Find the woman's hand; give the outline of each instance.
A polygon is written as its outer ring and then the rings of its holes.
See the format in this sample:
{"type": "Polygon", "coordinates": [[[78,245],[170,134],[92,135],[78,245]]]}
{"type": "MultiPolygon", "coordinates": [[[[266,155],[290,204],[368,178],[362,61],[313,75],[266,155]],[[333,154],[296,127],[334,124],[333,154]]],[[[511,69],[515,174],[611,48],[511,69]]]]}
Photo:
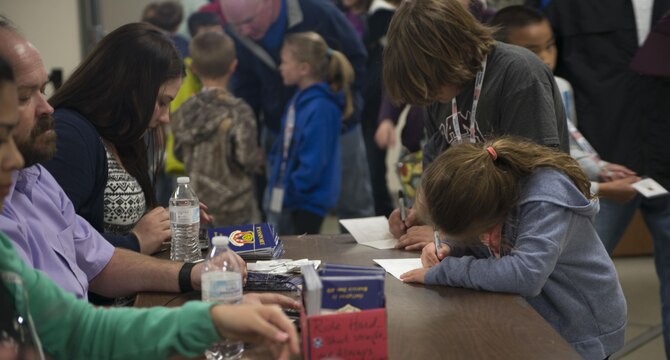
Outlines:
{"type": "Polygon", "coordinates": [[[157,251],[163,242],[170,240],[171,234],[169,214],[168,210],[162,207],[157,207],[144,214],[142,217],[131,231],[137,238],[140,246],[140,252],[143,254],[150,255],[157,251]]]}
{"type": "Polygon", "coordinates": [[[293,324],[277,305],[222,305],[214,305],[210,311],[211,316],[220,336],[227,339],[256,343],[265,343],[271,348],[276,358],[281,359],[289,359],[292,354],[299,354],[299,347],[297,333],[293,324]]]}
{"type": "Polygon", "coordinates": [[[204,203],[200,202],[199,204],[200,210],[200,222],[204,224],[208,224],[213,222],[214,218],[210,215],[207,212],[208,208],[204,203]]]}

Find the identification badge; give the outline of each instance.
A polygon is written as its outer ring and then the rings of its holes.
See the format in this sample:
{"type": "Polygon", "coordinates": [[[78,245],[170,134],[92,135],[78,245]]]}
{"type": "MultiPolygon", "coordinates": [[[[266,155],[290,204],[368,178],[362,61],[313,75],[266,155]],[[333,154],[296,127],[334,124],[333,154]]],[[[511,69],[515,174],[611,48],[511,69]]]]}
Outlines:
{"type": "Polygon", "coordinates": [[[274,187],[271,194],[270,211],[276,213],[280,213],[282,212],[284,193],[284,189],[281,187],[274,187]]]}
{"type": "Polygon", "coordinates": [[[650,178],[647,178],[642,180],[632,184],[632,185],[639,193],[648,198],[651,198],[668,194],[668,191],[664,188],[657,182],[650,178]]]}

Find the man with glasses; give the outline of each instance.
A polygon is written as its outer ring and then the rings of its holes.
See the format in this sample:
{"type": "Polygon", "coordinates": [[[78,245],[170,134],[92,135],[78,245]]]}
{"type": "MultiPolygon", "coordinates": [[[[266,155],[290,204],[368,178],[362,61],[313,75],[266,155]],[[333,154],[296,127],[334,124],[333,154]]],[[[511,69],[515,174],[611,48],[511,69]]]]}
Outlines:
{"type": "Polygon", "coordinates": [[[281,128],[281,118],[287,103],[293,95],[295,87],[284,87],[279,71],[280,53],[284,37],[290,33],[314,31],[320,34],[332,48],[343,52],[354,67],[356,79],[352,87],[355,105],[354,115],[343,121],[343,132],[341,137],[342,159],[342,187],[337,211],[339,218],[351,218],[373,216],[374,210],[369,173],[360,123],[362,104],[361,90],[367,54],[362,43],[345,17],[331,2],[311,0],[218,0],[227,20],[226,31],[235,39],[239,63],[231,81],[232,89],[235,95],[244,99],[254,110],[260,122],[261,141],[267,155],[281,128]]]}

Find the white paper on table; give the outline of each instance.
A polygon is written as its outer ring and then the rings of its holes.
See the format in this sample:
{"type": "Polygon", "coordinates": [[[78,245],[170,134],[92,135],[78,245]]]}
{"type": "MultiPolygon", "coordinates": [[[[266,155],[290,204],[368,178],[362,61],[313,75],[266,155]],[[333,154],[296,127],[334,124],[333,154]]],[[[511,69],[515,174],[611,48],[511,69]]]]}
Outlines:
{"type": "Polygon", "coordinates": [[[314,266],[315,270],[320,265],[321,261],[317,260],[299,259],[301,260],[283,259],[272,260],[264,261],[260,260],[255,263],[247,263],[247,270],[251,271],[278,274],[285,274],[293,272],[299,272],[301,266],[310,264],[314,266]]]}
{"type": "Polygon", "coordinates": [[[668,195],[668,191],[664,188],[656,181],[650,178],[647,178],[642,180],[632,184],[632,185],[639,193],[648,198],[664,195],[668,195]]]}
{"type": "Polygon", "coordinates": [[[373,261],[381,266],[389,273],[395,277],[400,280],[400,275],[412,270],[422,267],[421,258],[405,258],[403,259],[373,259],[373,261]]]}
{"type": "Polygon", "coordinates": [[[389,231],[388,228],[388,220],[383,216],[378,216],[376,217],[371,217],[351,219],[342,219],[338,221],[349,231],[349,233],[353,236],[357,243],[379,249],[393,249],[397,241],[389,231]]]}

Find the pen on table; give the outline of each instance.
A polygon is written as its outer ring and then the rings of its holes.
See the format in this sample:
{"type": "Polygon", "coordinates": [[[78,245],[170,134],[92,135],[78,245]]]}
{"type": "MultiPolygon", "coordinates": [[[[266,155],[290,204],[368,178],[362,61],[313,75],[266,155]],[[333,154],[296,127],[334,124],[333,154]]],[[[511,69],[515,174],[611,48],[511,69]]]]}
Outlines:
{"type": "Polygon", "coordinates": [[[434,230],[434,236],[435,250],[436,256],[438,259],[439,261],[439,256],[440,242],[441,244],[439,233],[437,230],[434,230]]]}
{"type": "Polygon", "coordinates": [[[398,199],[400,212],[400,216],[403,223],[404,225],[407,217],[405,199],[404,194],[402,190],[398,190],[398,199]]]}

